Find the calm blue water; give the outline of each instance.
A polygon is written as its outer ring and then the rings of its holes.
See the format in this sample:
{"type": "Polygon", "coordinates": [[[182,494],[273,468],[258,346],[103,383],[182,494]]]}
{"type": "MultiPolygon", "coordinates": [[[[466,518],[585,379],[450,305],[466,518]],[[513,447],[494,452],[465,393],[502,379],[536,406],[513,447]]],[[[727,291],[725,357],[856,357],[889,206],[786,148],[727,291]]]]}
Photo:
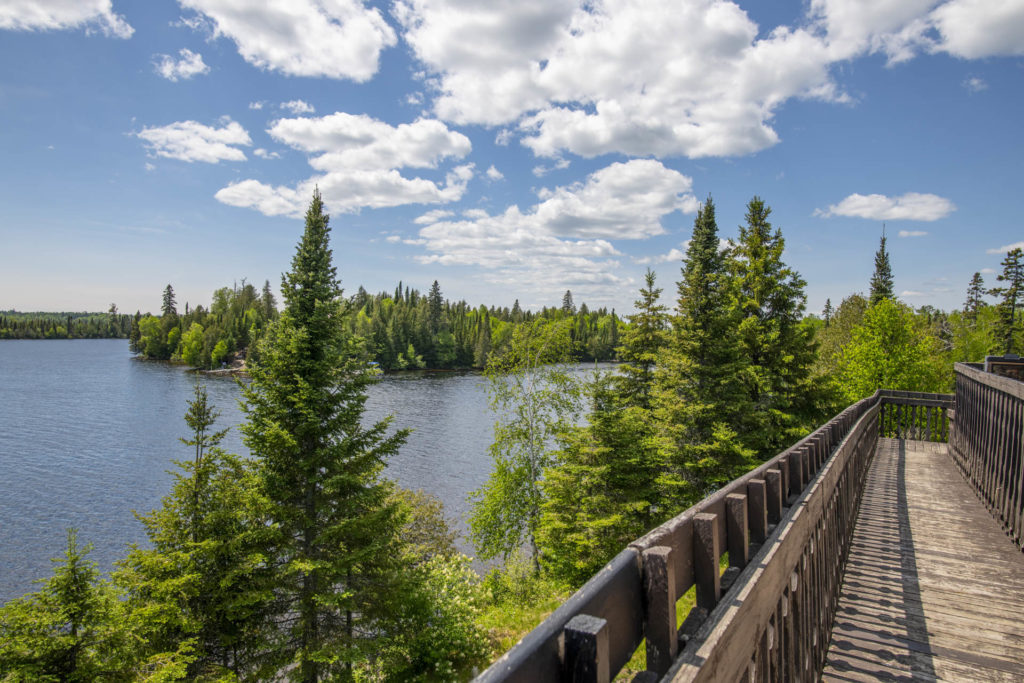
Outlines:
{"type": "MultiPolygon", "coordinates": [[[[198,375],[177,366],[134,359],[125,340],[0,341],[0,603],[35,589],[32,580],[51,575],[51,559],[63,551],[66,527],[78,527],[80,541],[95,544],[91,557],[106,571],[123,555],[126,543],[145,543],[145,534],[131,511],[147,512],[157,506],[171,486],[172,459],[189,459],[189,449],[177,439],[189,433],[183,417],[196,380],[206,384],[209,397],[222,413],[219,426],[237,426],[244,418],[237,404],[241,394],[233,379],[198,375]]],[[[373,421],[394,413],[394,426],[415,429],[405,445],[389,464],[387,474],[405,488],[422,488],[440,497],[460,532],[465,530],[466,494],[482,485],[491,469],[487,451],[495,418],[489,409],[484,382],[478,374],[390,375],[369,390],[366,418],[373,421]]],[[[247,454],[237,429],[231,429],[222,445],[229,451],[247,454]]],[[[579,372],[588,372],[594,366],[579,366],[579,372]]]]}

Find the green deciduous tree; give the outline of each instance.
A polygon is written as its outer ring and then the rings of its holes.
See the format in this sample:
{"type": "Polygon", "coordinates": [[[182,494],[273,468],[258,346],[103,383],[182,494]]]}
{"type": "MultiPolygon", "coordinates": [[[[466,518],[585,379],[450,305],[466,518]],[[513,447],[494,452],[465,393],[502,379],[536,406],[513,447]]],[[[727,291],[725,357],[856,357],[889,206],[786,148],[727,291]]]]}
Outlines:
{"type": "Polygon", "coordinates": [[[573,358],[569,332],[571,321],[556,322],[540,320],[515,326],[509,350],[499,356],[492,355],[486,373],[491,406],[499,417],[494,427],[494,441],[489,450],[495,467],[484,486],[471,494],[474,504],[470,519],[472,535],[480,556],[486,559],[501,555],[506,559],[526,544],[536,568],[539,564],[536,536],[539,521],[542,496],[540,480],[544,469],[553,463],[554,438],[566,432],[578,413],[580,392],[578,382],[562,364],[573,358]]]}
{"type": "Polygon", "coordinates": [[[861,324],[853,330],[851,341],[843,348],[839,365],[839,375],[842,392],[847,402],[851,403],[872,394],[878,389],[887,389],[932,392],[948,390],[950,370],[939,354],[938,343],[916,320],[913,311],[906,306],[891,299],[883,299],[867,309],[861,324]]]}
{"type": "Polygon", "coordinates": [[[262,341],[259,361],[250,368],[252,382],[244,390],[249,423],[243,427],[246,443],[260,463],[259,475],[275,533],[268,560],[276,576],[277,624],[286,633],[280,645],[281,662],[295,681],[350,680],[357,665],[371,654],[379,624],[387,621],[399,596],[395,588],[399,559],[396,537],[404,519],[400,506],[391,498],[391,485],[381,478],[386,459],[396,452],[408,433],[402,430],[388,436],[390,419],[366,426],[361,423],[368,386],[376,380],[360,340],[346,333],[347,310],[331,259],[328,222],[319,192],[315,192],[306,216],[304,233],[282,286],[285,308],[262,341]]]}

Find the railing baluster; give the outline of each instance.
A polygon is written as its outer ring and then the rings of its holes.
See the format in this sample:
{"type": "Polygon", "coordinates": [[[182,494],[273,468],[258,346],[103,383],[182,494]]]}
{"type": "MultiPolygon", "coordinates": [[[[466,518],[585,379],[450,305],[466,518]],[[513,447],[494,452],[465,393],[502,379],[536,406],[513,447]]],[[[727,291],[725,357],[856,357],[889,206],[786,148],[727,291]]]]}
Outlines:
{"type": "Polygon", "coordinates": [[[643,551],[644,587],[647,604],[645,625],[647,670],[655,672],[660,676],[666,673],[675,659],[678,649],[676,602],[676,579],[671,547],[657,546],[643,551]]]}
{"type": "Polygon", "coordinates": [[[575,683],[608,683],[610,679],[608,631],[606,620],[588,615],[577,615],[568,622],[564,629],[565,654],[564,669],[565,680],[575,683]]]}
{"type": "Polygon", "coordinates": [[[696,588],[696,602],[698,607],[710,610],[717,605],[721,592],[721,582],[719,570],[720,545],[717,530],[717,515],[709,513],[701,513],[694,516],[694,532],[693,536],[694,568],[696,588]]]}

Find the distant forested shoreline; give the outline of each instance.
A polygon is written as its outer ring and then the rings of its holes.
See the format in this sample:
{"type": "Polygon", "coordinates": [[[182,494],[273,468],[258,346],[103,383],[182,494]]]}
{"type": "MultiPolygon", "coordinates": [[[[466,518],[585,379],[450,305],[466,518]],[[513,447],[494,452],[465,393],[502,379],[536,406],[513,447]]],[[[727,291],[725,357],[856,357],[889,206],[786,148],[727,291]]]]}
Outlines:
{"type": "Polygon", "coordinates": [[[0,340],[7,339],[83,339],[128,338],[132,323],[132,315],[118,313],[116,305],[112,305],[107,313],[91,312],[19,312],[14,310],[0,311],[0,340]]]}

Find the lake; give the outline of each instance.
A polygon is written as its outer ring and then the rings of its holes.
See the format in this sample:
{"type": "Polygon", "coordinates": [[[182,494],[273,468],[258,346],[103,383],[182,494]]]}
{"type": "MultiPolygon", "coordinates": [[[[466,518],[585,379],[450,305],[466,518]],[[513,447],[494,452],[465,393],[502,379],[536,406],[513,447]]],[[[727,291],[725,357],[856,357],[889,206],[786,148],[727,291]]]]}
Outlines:
{"type": "MultiPolygon", "coordinates": [[[[222,413],[218,426],[237,426],[244,418],[237,403],[241,392],[232,378],[198,375],[179,366],[134,359],[125,340],[0,341],[0,603],[34,589],[33,580],[51,575],[51,558],[63,553],[66,527],[79,528],[79,541],[95,544],[91,557],[104,571],[125,554],[126,543],[145,543],[144,530],[131,511],[149,512],[171,488],[173,460],[190,458],[189,449],[177,439],[189,434],[183,417],[196,380],[206,385],[210,399],[222,413]]],[[[389,462],[387,475],[406,488],[421,488],[438,496],[463,532],[468,493],[482,485],[491,471],[487,450],[491,440],[494,417],[488,407],[484,379],[477,373],[423,373],[386,376],[369,390],[366,418],[373,421],[394,413],[394,426],[415,429],[400,453],[389,462]]],[[[232,428],[222,444],[228,451],[247,454],[237,429],[232,428]]],[[[586,373],[595,366],[582,364],[577,371],[586,373]]]]}

